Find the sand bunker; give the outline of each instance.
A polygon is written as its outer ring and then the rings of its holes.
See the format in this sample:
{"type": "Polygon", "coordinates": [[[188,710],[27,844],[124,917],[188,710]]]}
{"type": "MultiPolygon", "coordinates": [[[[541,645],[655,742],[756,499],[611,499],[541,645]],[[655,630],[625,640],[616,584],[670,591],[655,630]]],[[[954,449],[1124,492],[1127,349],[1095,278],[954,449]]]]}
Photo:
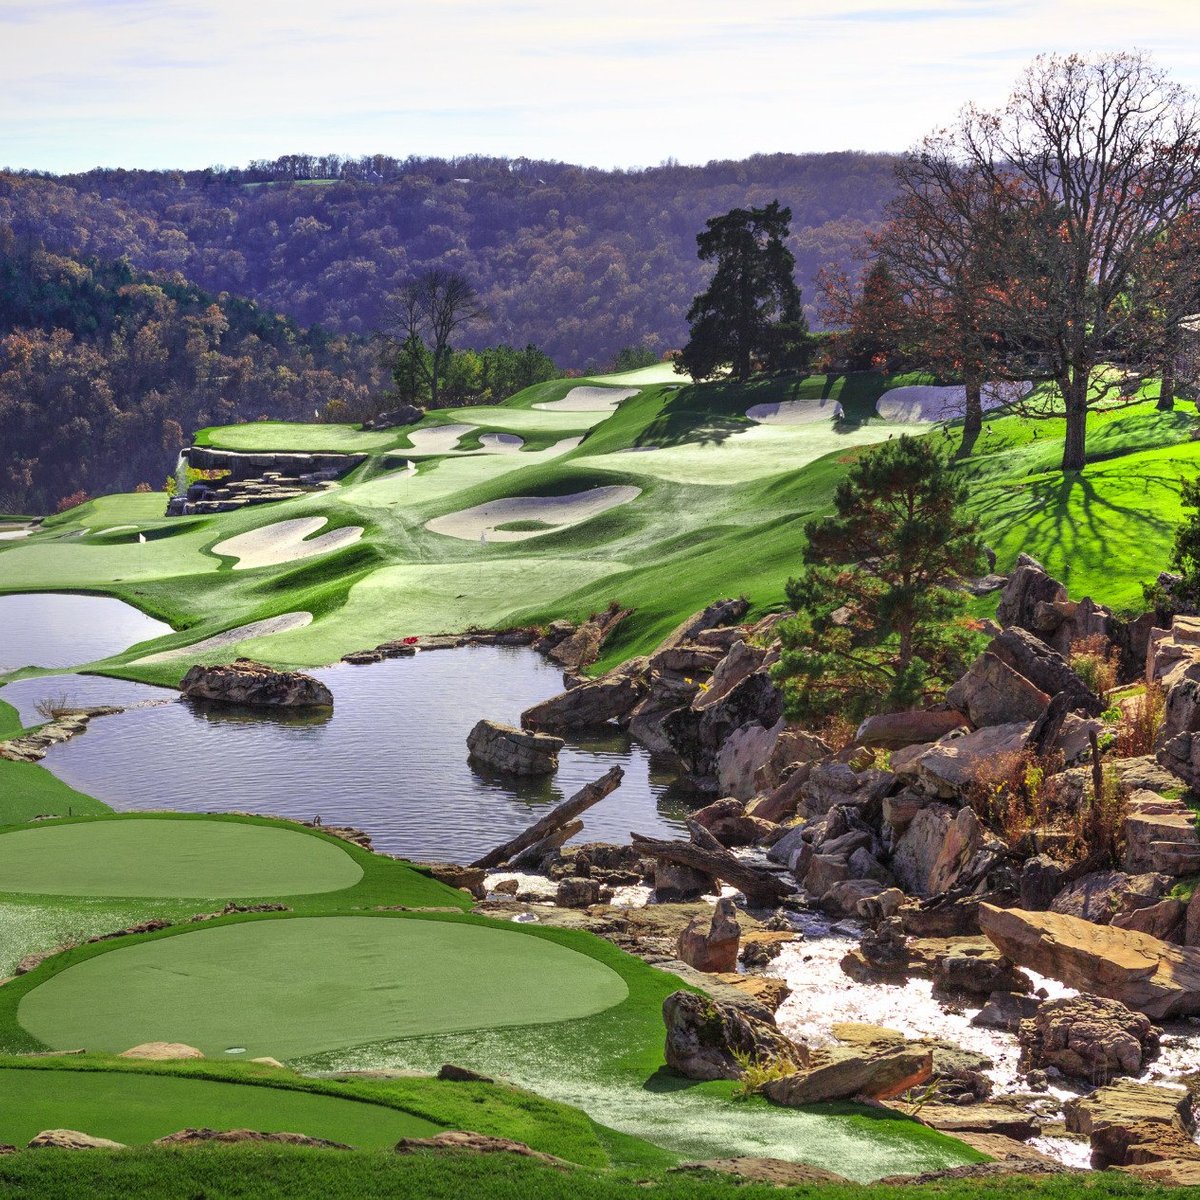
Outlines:
{"type": "Polygon", "coordinates": [[[524,444],[524,439],[517,435],[509,433],[487,433],[482,435],[479,440],[481,445],[484,449],[494,453],[509,453],[519,451],[524,444]]]}
{"type": "Polygon", "coordinates": [[[464,540],[479,540],[484,534],[490,542],[507,542],[525,540],[582,523],[610,509],[629,502],[641,494],[641,488],[629,486],[608,486],[568,495],[545,497],[512,497],[487,503],[431,520],[425,524],[430,531],[464,540]],[[497,528],[515,525],[519,528],[497,528]]]}
{"type": "Polygon", "coordinates": [[[189,645],[139,658],[136,663],[154,663],[194,657],[220,650],[243,641],[296,630],[311,624],[314,615],[306,611],[298,611],[242,625],[189,645]]]}
{"type": "Polygon", "coordinates": [[[212,548],[214,553],[237,558],[233,570],[241,570],[280,564],[331,552],[356,542],[364,531],[362,526],[342,527],[316,537],[309,537],[328,523],[328,517],[312,517],[282,521],[222,541],[212,548]]]}
{"type": "Polygon", "coordinates": [[[750,420],[763,424],[780,425],[789,425],[831,422],[841,415],[841,405],[833,398],[819,398],[808,400],[793,400],[755,405],[747,410],[746,415],[750,420]]]}
{"type": "Polygon", "coordinates": [[[638,388],[615,388],[582,386],[574,388],[563,398],[557,401],[537,403],[531,406],[538,410],[564,412],[596,412],[613,411],[621,401],[638,393],[638,388]]]}
{"type": "Polygon", "coordinates": [[[419,454],[438,454],[451,452],[455,450],[461,438],[474,430],[476,426],[461,423],[428,427],[412,430],[407,434],[412,446],[412,452],[419,454]]]}
{"type": "Polygon", "coordinates": [[[33,533],[33,529],[19,529],[17,530],[0,530],[0,540],[17,540],[29,536],[33,533]]]}
{"type": "MultiPolygon", "coordinates": [[[[924,423],[956,419],[962,416],[965,403],[965,387],[961,385],[922,385],[903,387],[890,390],[877,400],[876,409],[879,416],[890,421],[902,423],[924,423]]],[[[984,411],[992,411],[1023,397],[1032,388],[1030,383],[990,383],[981,388],[981,400],[984,411]]]]}

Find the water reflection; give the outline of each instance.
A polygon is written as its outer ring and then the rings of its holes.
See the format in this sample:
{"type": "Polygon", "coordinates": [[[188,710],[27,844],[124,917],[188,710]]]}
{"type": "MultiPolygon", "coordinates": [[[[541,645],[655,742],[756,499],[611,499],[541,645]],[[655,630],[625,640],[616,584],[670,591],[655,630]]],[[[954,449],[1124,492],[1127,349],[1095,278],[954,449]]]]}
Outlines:
{"type": "MultiPolygon", "coordinates": [[[[420,858],[467,862],[520,831],[550,805],[559,802],[617,763],[626,771],[621,787],[584,816],[583,839],[627,842],[631,829],[654,836],[671,836],[680,828],[688,805],[671,788],[672,779],[653,770],[647,752],[616,729],[567,743],[556,776],[518,781],[477,771],[468,762],[465,737],[480,717],[516,724],[522,710],[562,689],[559,671],[529,649],[474,647],[355,667],[344,665],[312,672],[330,686],[336,700],[332,715],[288,717],[181,702],[141,708],[95,722],[85,734],[51,750],[44,764],[73,786],[121,810],[250,811],[357,825],[371,833],[379,849],[420,858]]],[[[59,676],[11,683],[0,696],[29,717],[37,700],[51,692],[69,694],[76,703],[132,703],[175,695],[163,689],[97,677],[59,676]]]]}

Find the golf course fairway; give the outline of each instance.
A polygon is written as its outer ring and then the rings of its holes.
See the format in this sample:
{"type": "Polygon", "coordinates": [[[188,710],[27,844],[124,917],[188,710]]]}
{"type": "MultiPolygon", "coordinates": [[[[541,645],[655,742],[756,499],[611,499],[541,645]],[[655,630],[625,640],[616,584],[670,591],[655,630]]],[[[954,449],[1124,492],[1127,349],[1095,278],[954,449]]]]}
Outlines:
{"type": "Polygon", "coordinates": [[[51,1047],[117,1052],[150,1040],[184,1042],[217,1059],[232,1050],[247,1057],[268,1056],[285,1059],[398,1038],[565,1021],[590,1016],[622,1003],[629,991],[619,974],[592,958],[515,928],[398,916],[333,916],[250,920],[153,939],[100,954],[64,969],[22,997],[17,1019],[29,1034],[51,1047]]]}
{"type": "Polygon", "coordinates": [[[143,1144],[186,1127],[247,1128],[268,1132],[298,1132],[363,1148],[390,1148],[400,1137],[427,1136],[440,1130],[437,1124],[394,1108],[351,1099],[286,1089],[129,1071],[58,1071],[0,1068],[0,1142],[24,1145],[41,1130],[55,1128],[84,1128],[96,1135],[127,1144],[143,1144]]]}
{"type": "Polygon", "coordinates": [[[327,840],[284,828],[235,822],[198,820],[136,819],[41,826],[0,834],[0,877],[7,892],[72,896],[123,897],[235,897],[282,896],[340,891],[360,882],[364,871],[347,852],[327,840]]]}

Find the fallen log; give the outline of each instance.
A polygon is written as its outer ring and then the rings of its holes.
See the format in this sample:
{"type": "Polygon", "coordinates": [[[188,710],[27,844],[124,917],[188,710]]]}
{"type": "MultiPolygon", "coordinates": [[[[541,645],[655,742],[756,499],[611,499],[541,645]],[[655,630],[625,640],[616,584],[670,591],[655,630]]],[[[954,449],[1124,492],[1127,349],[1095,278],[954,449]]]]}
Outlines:
{"type": "Polygon", "coordinates": [[[689,818],[685,823],[690,835],[691,841],[701,849],[721,853],[725,852],[726,848],[712,833],[708,828],[689,818]]]}
{"type": "Polygon", "coordinates": [[[624,773],[620,766],[614,766],[601,778],[586,785],[576,794],[556,807],[538,821],[516,837],[489,852],[471,864],[475,867],[492,868],[502,865],[524,850],[535,845],[560,828],[572,821],[582,812],[593,806],[617,788],[623,779],[624,773]]]}
{"type": "Polygon", "coordinates": [[[744,893],[752,907],[774,907],[791,895],[794,889],[773,874],[748,865],[723,849],[717,851],[705,848],[693,842],[657,840],[632,832],[631,837],[634,850],[640,855],[683,865],[726,883],[744,893]]]}
{"type": "Polygon", "coordinates": [[[559,848],[583,829],[584,823],[580,820],[574,820],[552,832],[538,842],[515,855],[504,865],[508,868],[516,870],[526,866],[536,866],[549,854],[559,848]]]}

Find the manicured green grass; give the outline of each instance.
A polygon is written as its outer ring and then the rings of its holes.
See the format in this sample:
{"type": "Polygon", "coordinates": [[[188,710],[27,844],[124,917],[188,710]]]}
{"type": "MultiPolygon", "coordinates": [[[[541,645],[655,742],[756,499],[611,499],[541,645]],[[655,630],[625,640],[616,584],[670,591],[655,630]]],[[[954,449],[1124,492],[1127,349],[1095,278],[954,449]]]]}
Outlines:
{"type": "Polygon", "coordinates": [[[625,1000],[629,992],[619,974],[586,956],[505,925],[486,925],[376,915],[275,919],[210,927],[121,948],[67,968],[25,995],[17,1020],[34,1037],[57,1050],[79,1046],[116,1053],[144,1040],[182,1041],[216,1058],[235,1046],[247,1055],[288,1059],[389,1039],[578,1019],[607,1009],[625,1000]]]}
{"type": "MultiPolygon", "coordinates": [[[[618,629],[599,668],[648,649],[683,617],[721,595],[746,594],[754,616],[783,607],[786,580],[801,567],[805,521],[827,510],[846,467],[872,443],[905,430],[874,418],[875,404],[888,388],[931,381],[929,376],[862,374],[841,377],[773,378],[743,384],[628,381],[641,389],[611,414],[547,412],[532,405],[559,400],[582,381],[560,380],[532,388],[505,404],[430,414],[425,425],[453,422],[518,433],[527,440],[519,453],[423,456],[413,477],[399,468],[407,460],[401,433],[395,450],[371,450],[366,464],[330,492],[220,516],[166,521],[159,497],[106,497],[53,519],[33,538],[0,546],[4,589],[73,588],[111,592],[170,622],[180,632],[92,667],[156,683],[175,683],[188,661],[137,662],[150,651],[181,647],[234,626],[300,609],[315,616],[305,629],[249,640],[206,656],[212,660],[247,654],[288,666],[314,666],[393,637],[583,618],[615,599],[636,613],[618,629]],[[639,487],[638,499],[588,521],[517,543],[478,544],[431,533],[428,520],[509,496],[551,495],[616,484],[639,487]],[[313,516],[365,527],[360,544],[307,561],[235,573],[210,551],[217,541],[281,520],[313,516]],[[837,433],[831,424],[755,426],[744,414],[752,404],[816,398],[840,401],[848,419],[837,433]],[[106,541],[102,530],[122,522],[145,529],[148,542],[106,541]],[[561,438],[587,433],[581,446],[563,450],[561,438]]],[[[1123,608],[1139,604],[1141,586],[1165,566],[1179,511],[1178,482],[1200,471],[1199,421],[1189,404],[1163,415],[1146,403],[1115,413],[1092,414],[1087,470],[1066,481],[1057,472],[1063,432],[1061,419],[1032,424],[1008,416],[990,419],[970,458],[961,464],[985,536],[1005,570],[1023,549],[1066,578],[1072,592],[1123,608]]],[[[290,426],[279,437],[294,438],[362,437],[350,427],[290,426]]],[[[233,435],[269,438],[280,425],[256,424],[233,435]]],[[[937,429],[925,435],[953,447],[959,434],[937,429]]]]}
{"type": "MultiPolygon", "coordinates": [[[[0,1059],[0,1075],[6,1082],[24,1077],[24,1086],[11,1094],[42,1098],[44,1127],[77,1128],[131,1144],[201,1123],[221,1130],[241,1125],[259,1130],[282,1129],[368,1147],[382,1129],[389,1145],[392,1122],[424,1127],[424,1131],[462,1129],[518,1139],[540,1151],[596,1169],[629,1164],[656,1169],[674,1163],[675,1157],[652,1144],[597,1124],[581,1111],[505,1083],[453,1082],[426,1077],[319,1079],[247,1061],[182,1060],[158,1062],[89,1055],[38,1059],[0,1059]],[[92,1099],[104,1090],[121,1099],[121,1110],[110,1114],[92,1099]],[[171,1084],[206,1085],[211,1091],[186,1093],[171,1084]],[[303,1101],[316,1101],[326,1107],[304,1110],[294,1106],[303,1101]],[[337,1137],[333,1120],[350,1136],[337,1137]],[[211,1098],[220,1095],[221,1107],[214,1112],[211,1098]],[[155,1111],[148,1111],[145,1098],[154,1098],[155,1111]]],[[[7,1104],[8,1088],[0,1090],[0,1138],[19,1144],[31,1120],[20,1103],[7,1104]]]]}
{"type": "Polygon", "coordinates": [[[477,1197],[489,1200],[636,1200],[649,1194],[664,1200],[778,1200],[782,1196],[800,1196],[808,1200],[910,1200],[916,1194],[945,1200],[1124,1200],[1149,1196],[1161,1200],[1185,1200],[1191,1189],[1150,1186],[1120,1172],[1051,1176],[1005,1175],[976,1179],[951,1179],[922,1187],[831,1184],[813,1184],[786,1191],[713,1173],[630,1170],[561,1169],[514,1155],[398,1155],[384,1152],[342,1153],[297,1149],[229,1147],[168,1152],[155,1148],[81,1154],[24,1153],[0,1158],[0,1184],[12,1197],[88,1196],[90,1200],[126,1200],[130,1196],[152,1196],[159,1200],[283,1200],[350,1200],[379,1196],[447,1200],[477,1197]]]}
{"type": "Polygon", "coordinates": [[[391,430],[363,431],[355,426],[331,424],[301,424],[285,422],[265,421],[232,426],[215,427],[201,430],[194,440],[199,445],[237,451],[313,452],[360,453],[389,448],[397,442],[397,433],[391,430]]]}
{"type": "Polygon", "coordinates": [[[356,885],[363,877],[363,869],[341,846],[294,830],[237,822],[136,820],[46,825],[0,835],[0,878],[8,892],[101,897],[203,897],[289,895],[339,891],[356,885]]]}
{"type": "Polygon", "coordinates": [[[143,1144],[185,1127],[234,1128],[298,1132],[363,1148],[390,1148],[402,1136],[430,1136],[440,1126],[416,1116],[369,1103],[281,1089],[202,1080],[166,1074],[100,1071],[58,1072],[0,1068],[0,1140],[21,1146],[45,1128],[74,1128],[127,1144],[143,1144]]]}

